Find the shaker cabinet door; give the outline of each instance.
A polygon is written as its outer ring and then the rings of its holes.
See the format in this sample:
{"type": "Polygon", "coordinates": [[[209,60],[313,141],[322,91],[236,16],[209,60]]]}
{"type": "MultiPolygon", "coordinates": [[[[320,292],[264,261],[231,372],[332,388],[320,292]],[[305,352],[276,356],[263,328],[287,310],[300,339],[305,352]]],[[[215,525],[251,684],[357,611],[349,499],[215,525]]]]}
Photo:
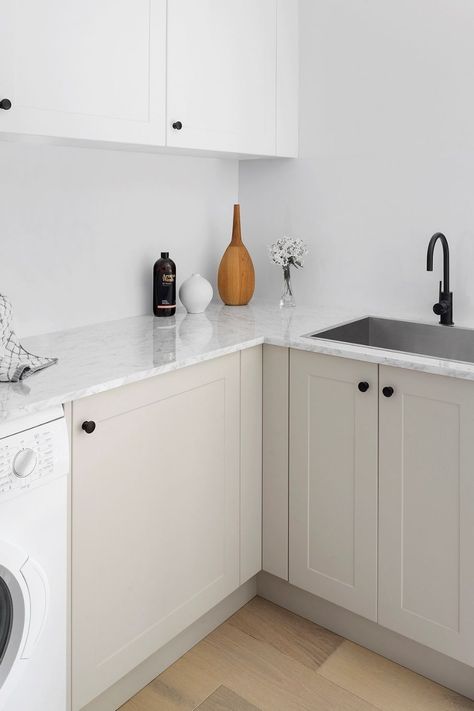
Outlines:
{"type": "Polygon", "coordinates": [[[378,420],[378,365],[313,353],[293,350],[290,354],[290,472],[289,582],[301,588],[372,620],[377,620],[377,442],[378,420]]]}
{"type": "Polygon", "coordinates": [[[161,145],[165,144],[166,23],[166,0],[33,0],[0,0],[0,99],[7,98],[13,103],[9,111],[0,111],[0,131],[13,133],[128,143],[161,145]]]}
{"type": "Polygon", "coordinates": [[[393,387],[391,398],[380,396],[380,526],[379,553],[379,622],[384,626],[469,665],[474,665],[474,574],[473,553],[474,529],[474,382],[381,366],[380,371],[380,387],[393,387]]]}
{"type": "Polygon", "coordinates": [[[277,0],[168,0],[168,145],[177,147],[255,154],[275,155],[276,144],[277,0]]]}
{"type": "Polygon", "coordinates": [[[77,401],[73,404],[72,551],[72,652],[74,709],[80,709],[226,597],[239,586],[239,525],[240,359],[237,353],[77,401]],[[81,428],[84,421],[95,421],[96,428],[90,435],[81,428]]]}

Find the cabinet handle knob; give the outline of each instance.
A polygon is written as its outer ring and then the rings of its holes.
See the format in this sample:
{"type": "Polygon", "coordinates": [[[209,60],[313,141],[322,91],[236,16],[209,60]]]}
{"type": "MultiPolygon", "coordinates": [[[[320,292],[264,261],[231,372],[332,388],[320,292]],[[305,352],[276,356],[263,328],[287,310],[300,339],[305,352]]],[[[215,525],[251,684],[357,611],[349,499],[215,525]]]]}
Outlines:
{"type": "Polygon", "coordinates": [[[183,125],[181,121],[177,121],[172,123],[172,128],[176,130],[181,130],[183,127],[183,125]]]}
{"type": "Polygon", "coordinates": [[[82,423],[82,428],[87,434],[91,434],[95,431],[96,427],[96,423],[93,421],[86,421],[82,423]]]}
{"type": "Polygon", "coordinates": [[[369,387],[369,383],[365,381],[363,381],[358,383],[358,388],[360,392],[364,393],[368,391],[370,386],[369,387]]]}
{"type": "Polygon", "coordinates": [[[388,398],[392,397],[392,396],[394,393],[394,388],[390,386],[387,386],[382,389],[382,391],[384,396],[388,398]]]}
{"type": "Polygon", "coordinates": [[[12,102],[7,98],[5,98],[0,100],[0,109],[7,110],[8,110],[11,108],[12,104],[12,102]]]}

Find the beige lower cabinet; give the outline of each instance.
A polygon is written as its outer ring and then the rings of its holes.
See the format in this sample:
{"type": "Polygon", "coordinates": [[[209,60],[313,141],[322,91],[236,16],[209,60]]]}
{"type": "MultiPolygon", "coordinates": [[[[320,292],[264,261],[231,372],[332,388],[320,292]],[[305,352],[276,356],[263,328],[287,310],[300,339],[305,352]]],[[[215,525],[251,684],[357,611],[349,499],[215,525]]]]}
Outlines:
{"type": "Polygon", "coordinates": [[[291,350],[290,356],[289,576],[290,583],[372,620],[377,620],[377,443],[378,421],[378,365],[301,351],[291,350]]]}
{"type": "MultiPolygon", "coordinates": [[[[261,441],[251,433],[241,475],[241,354],[236,353],[77,401],[73,405],[72,611],[73,709],[80,709],[122,677],[238,587],[242,573],[244,580],[260,569],[261,501],[256,506],[253,498],[261,493],[261,441]],[[86,420],[96,422],[95,432],[88,434],[81,427],[86,420]],[[258,543],[252,546],[248,541],[258,536],[258,543]],[[241,525],[241,507],[246,514],[241,525]]],[[[245,355],[243,407],[261,409],[261,349],[245,355]],[[255,384],[254,403],[248,382],[255,384]]]]}
{"type": "Polygon", "coordinates": [[[293,584],[468,665],[474,666],[474,382],[366,363],[300,351],[290,352],[289,580],[293,584]]]}
{"type": "Polygon", "coordinates": [[[263,570],[288,581],[288,463],[289,443],[288,439],[289,397],[289,349],[265,344],[263,348],[263,521],[262,546],[263,550],[262,563],[263,570]]]}
{"type": "Polygon", "coordinates": [[[73,710],[77,711],[133,669],[262,568],[262,387],[264,480],[263,567],[295,585],[464,663],[474,664],[474,383],[320,354],[265,346],[254,348],[80,400],[73,404],[72,483],[72,662],[73,710]],[[94,421],[95,430],[87,435],[82,423],[94,421]]]}
{"type": "Polygon", "coordinates": [[[241,367],[240,409],[241,413],[240,448],[240,585],[256,575],[262,568],[262,448],[262,346],[243,350],[240,355],[241,367]]]}
{"type": "Polygon", "coordinates": [[[407,370],[380,366],[380,453],[379,618],[380,624],[465,663],[474,666],[474,383],[407,370]],[[381,393],[384,387],[393,387],[393,395],[387,398],[381,393]]]}

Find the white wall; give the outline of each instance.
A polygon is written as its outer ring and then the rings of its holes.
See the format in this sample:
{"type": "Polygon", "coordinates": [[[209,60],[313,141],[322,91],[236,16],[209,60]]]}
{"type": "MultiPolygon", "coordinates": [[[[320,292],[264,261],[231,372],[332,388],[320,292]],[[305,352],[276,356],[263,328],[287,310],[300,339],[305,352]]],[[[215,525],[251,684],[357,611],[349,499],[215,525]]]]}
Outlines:
{"type": "Polygon", "coordinates": [[[168,251],[177,264],[178,283],[194,272],[199,272],[214,282],[219,260],[230,239],[233,205],[238,195],[238,163],[234,161],[41,145],[0,142],[0,293],[7,293],[14,304],[16,327],[19,335],[29,335],[151,312],[151,277],[153,264],[162,251],[168,251]]]}
{"type": "Polygon", "coordinates": [[[451,246],[455,316],[457,323],[474,324],[474,4],[471,0],[301,0],[300,134],[301,160],[242,163],[240,170],[240,196],[245,239],[255,261],[258,295],[278,299],[281,279],[278,268],[268,263],[265,247],[284,232],[306,239],[312,251],[304,270],[293,275],[297,301],[358,309],[361,314],[376,313],[437,320],[431,312],[441,275],[441,250],[435,257],[435,273],[425,273],[427,240],[436,231],[445,231],[451,246]]]}
{"type": "MultiPolygon", "coordinates": [[[[304,238],[312,248],[305,269],[293,277],[298,302],[349,307],[358,311],[436,320],[431,311],[441,270],[441,252],[436,255],[435,274],[425,273],[425,251],[431,233],[445,230],[451,244],[456,323],[474,324],[474,2],[470,0],[301,0],[301,160],[251,161],[240,163],[240,196],[244,237],[256,264],[257,295],[278,300],[282,275],[267,259],[266,245],[285,232],[304,238]]],[[[0,291],[8,294],[14,303],[18,333],[28,335],[150,311],[151,267],[161,250],[168,249],[177,260],[179,281],[195,270],[215,281],[216,267],[230,236],[233,203],[237,198],[238,166],[232,161],[0,142],[0,291]]]]}

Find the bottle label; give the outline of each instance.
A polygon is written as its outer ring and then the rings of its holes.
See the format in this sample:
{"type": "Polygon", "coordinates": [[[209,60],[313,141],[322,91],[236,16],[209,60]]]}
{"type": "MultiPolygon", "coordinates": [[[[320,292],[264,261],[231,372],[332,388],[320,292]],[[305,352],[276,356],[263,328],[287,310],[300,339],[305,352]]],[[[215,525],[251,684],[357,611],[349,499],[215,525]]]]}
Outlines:
{"type": "Polygon", "coordinates": [[[161,292],[159,300],[158,308],[173,308],[176,306],[175,289],[174,285],[175,283],[175,274],[162,274],[162,286],[160,290],[161,292]]]}

